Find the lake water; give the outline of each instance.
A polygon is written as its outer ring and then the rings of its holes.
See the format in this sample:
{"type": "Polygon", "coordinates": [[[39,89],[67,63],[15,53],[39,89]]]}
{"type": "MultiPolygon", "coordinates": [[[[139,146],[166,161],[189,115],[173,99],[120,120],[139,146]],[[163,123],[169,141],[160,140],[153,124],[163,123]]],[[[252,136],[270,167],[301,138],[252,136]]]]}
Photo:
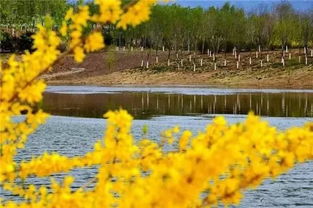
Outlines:
{"type": "MultiPolygon", "coordinates": [[[[149,126],[149,137],[158,142],[159,135],[162,130],[178,125],[183,129],[190,129],[195,133],[202,130],[217,115],[224,115],[231,124],[244,120],[248,112],[253,111],[261,116],[271,124],[282,130],[292,126],[300,126],[307,122],[312,121],[313,91],[309,90],[261,90],[239,89],[194,88],[178,87],[135,87],[82,87],[60,86],[58,87],[49,87],[44,95],[44,100],[41,107],[52,115],[44,126],[40,127],[30,138],[25,148],[17,155],[16,160],[28,159],[32,156],[41,154],[46,151],[51,152],[58,152],[67,156],[81,155],[92,149],[94,142],[102,138],[106,123],[102,116],[108,109],[116,109],[123,108],[128,110],[135,118],[133,125],[133,133],[137,139],[141,138],[143,125],[149,126]]],[[[265,181],[258,189],[248,192],[239,207],[313,207],[313,162],[298,165],[291,171],[274,180],[265,181]]],[[[76,180],[74,187],[79,187],[91,178],[96,171],[95,169],[73,170],[76,180]]],[[[44,179],[29,179],[27,183],[42,184],[49,183],[44,179]]],[[[11,198],[16,198],[0,189],[0,197],[11,198]]],[[[55,178],[62,178],[64,174],[57,174],[55,178]]]]}

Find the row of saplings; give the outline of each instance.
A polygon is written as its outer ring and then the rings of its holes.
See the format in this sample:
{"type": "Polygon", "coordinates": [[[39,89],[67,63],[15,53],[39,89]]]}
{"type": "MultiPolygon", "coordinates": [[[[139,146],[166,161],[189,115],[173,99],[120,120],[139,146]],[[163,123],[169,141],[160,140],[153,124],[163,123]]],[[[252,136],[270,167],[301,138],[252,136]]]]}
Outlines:
{"type": "MultiPolygon", "coordinates": [[[[311,65],[313,58],[313,50],[306,47],[302,49],[289,49],[287,45],[283,50],[262,51],[260,46],[258,50],[247,52],[241,52],[235,48],[234,48],[232,53],[215,53],[209,49],[208,49],[206,54],[187,51],[179,51],[171,55],[166,55],[167,59],[162,58],[161,59],[165,61],[158,61],[167,53],[163,46],[160,53],[152,54],[150,50],[145,50],[142,46],[138,50],[142,52],[142,57],[140,67],[144,69],[165,69],[163,70],[172,69],[179,70],[181,69],[197,71],[209,69],[216,70],[221,68],[226,69],[263,68],[262,67],[280,67],[299,65],[311,65]]],[[[126,47],[116,47],[116,51],[137,51],[132,47],[126,50],[126,47]]]]}
{"type": "MultiPolygon", "coordinates": [[[[301,64],[308,65],[312,63],[313,55],[313,50],[306,47],[302,49],[293,49],[289,50],[287,45],[284,50],[262,51],[260,47],[255,52],[241,52],[234,47],[232,53],[219,53],[215,54],[212,50],[208,49],[206,54],[187,51],[179,51],[171,55],[164,46],[160,49],[161,53],[151,53],[151,50],[143,47],[139,49],[142,53],[142,57],[140,65],[141,68],[163,69],[165,70],[172,69],[179,70],[181,69],[197,71],[204,70],[215,70],[223,68],[228,69],[259,68],[273,66],[282,66],[282,67],[301,64]],[[167,57],[160,60],[159,56],[167,57]]],[[[0,31],[0,52],[5,53],[11,53],[22,52],[26,50],[32,51],[33,40],[31,36],[35,33],[27,31],[18,36],[15,36],[10,33],[0,31]]],[[[126,49],[126,47],[116,47],[116,51],[136,51],[133,46],[126,49]]]]}

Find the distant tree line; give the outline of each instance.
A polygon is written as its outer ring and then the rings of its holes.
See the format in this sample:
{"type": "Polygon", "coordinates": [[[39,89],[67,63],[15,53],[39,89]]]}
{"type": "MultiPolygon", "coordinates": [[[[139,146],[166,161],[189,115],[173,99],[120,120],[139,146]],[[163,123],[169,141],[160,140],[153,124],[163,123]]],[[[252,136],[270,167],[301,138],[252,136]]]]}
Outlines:
{"type": "Polygon", "coordinates": [[[284,1],[272,8],[262,7],[252,13],[248,13],[241,9],[226,3],[223,7],[219,8],[211,7],[207,9],[182,7],[178,5],[158,5],[154,7],[150,21],[136,28],[130,28],[126,31],[118,30],[113,27],[106,30],[117,46],[128,45],[139,45],[145,47],[150,47],[157,50],[163,47],[176,51],[197,50],[205,54],[208,48],[215,53],[231,51],[235,48],[246,51],[268,49],[281,49],[301,47],[313,47],[313,10],[308,10],[305,12],[297,12],[290,3],[284,1]]]}
{"type": "MultiPolygon", "coordinates": [[[[0,51],[16,52],[17,51],[31,50],[32,42],[31,36],[35,32],[37,24],[44,24],[45,16],[50,15],[54,20],[56,27],[60,25],[67,10],[70,5],[67,0],[0,0],[0,51]]],[[[75,3],[74,6],[79,3],[75,3]]]]}
{"type": "MultiPolygon", "coordinates": [[[[169,53],[183,51],[198,51],[205,53],[208,48],[214,53],[223,52],[229,52],[235,48],[239,51],[247,51],[267,49],[281,49],[292,48],[313,47],[313,9],[302,12],[297,12],[288,1],[284,1],[272,8],[260,7],[254,12],[249,13],[228,3],[220,8],[211,7],[207,9],[198,7],[196,8],[182,7],[178,5],[157,5],[154,7],[149,21],[135,28],[130,27],[126,31],[116,28],[114,24],[102,28],[106,36],[106,43],[119,46],[132,47],[141,47],[153,49],[158,53],[159,50],[166,49],[169,53]]],[[[59,27],[66,10],[70,6],[76,7],[84,1],[77,1],[70,3],[66,0],[0,0],[0,40],[9,38],[5,32],[24,31],[34,31],[36,24],[43,24],[45,15],[49,14],[54,19],[55,27],[59,27]]],[[[97,6],[93,6],[90,11],[97,10],[97,6]]]]}

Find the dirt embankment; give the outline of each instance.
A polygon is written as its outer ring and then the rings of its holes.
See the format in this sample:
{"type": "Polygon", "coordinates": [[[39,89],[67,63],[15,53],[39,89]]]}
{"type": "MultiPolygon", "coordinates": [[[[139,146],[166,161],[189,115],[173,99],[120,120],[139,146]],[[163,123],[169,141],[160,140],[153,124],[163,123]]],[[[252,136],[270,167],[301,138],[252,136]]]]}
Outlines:
{"type": "Polygon", "coordinates": [[[134,85],[138,86],[143,85],[193,85],[216,86],[225,87],[248,88],[283,88],[306,89],[313,89],[313,68],[302,68],[294,70],[290,73],[282,70],[270,69],[259,71],[253,71],[215,72],[174,72],[176,71],[168,72],[142,71],[138,70],[125,70],[97,76],[87,77],[82,77],[82,75],[77,75],[65,78],[51,80],[47,83],[55,85],[134,85]]]}
{"type": "Polygon", "coordinates": [[[308,56],[306,65],[305,57],[300,51],[295,50],[285,54],[285,67],[282,66],[281,59],[281,51],[270,51],[257,54],[253,53],[240,53],[240,61],[237,67],[238,55],[236,59],[232,54],[220,54],[214,57],[206,54],[202,55],[190,55],[186,53],[179,53],[178,56],[172,52],[170,62],[167,62],[168,52],[158,52],[158,63],[156,63],[156,56],[154,51],[141,51],[137,49],[133,51],[120,49],[120,51],[114,50],[89,54],[84,62],[80,64],[75,63],[72,57],[68,56],[57,65],[55,66],[53,71],[43,77],[52,85],[193,85],[216,86],[245,88],[249,87],[258,88],[313,88],[313,57],[308,56]],[[149,61],[149,69],[147,69],[147,61],[149,61]],[[143,63],[144,67],[140,67],[143,63]]]}

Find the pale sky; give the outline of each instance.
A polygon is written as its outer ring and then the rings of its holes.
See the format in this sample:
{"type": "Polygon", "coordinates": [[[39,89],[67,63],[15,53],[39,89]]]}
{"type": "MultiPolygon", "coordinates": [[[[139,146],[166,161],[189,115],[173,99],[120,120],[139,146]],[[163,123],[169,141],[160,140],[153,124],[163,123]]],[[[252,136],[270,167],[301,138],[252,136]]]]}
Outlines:
{"type": "MultiPolygon", "coordinates": [[[[239,7],[249,10],[257,8],[260,5],[266,5],[270,7],[274,4],[281,2],[281,0],[227,0],[178,0],[174,0],[176,1],[171,1],[184,6],[189,6],[194,7],[198,6],[207,7],[212,6],[216,6],[218,7],[223,5],[224,3],[229,2],[239,7]]],[[[300,10],[306,10],[312,8],[313,8],[313,0],[289,0],[289,2],[293,5],[295,9],[300,10]]]]}

